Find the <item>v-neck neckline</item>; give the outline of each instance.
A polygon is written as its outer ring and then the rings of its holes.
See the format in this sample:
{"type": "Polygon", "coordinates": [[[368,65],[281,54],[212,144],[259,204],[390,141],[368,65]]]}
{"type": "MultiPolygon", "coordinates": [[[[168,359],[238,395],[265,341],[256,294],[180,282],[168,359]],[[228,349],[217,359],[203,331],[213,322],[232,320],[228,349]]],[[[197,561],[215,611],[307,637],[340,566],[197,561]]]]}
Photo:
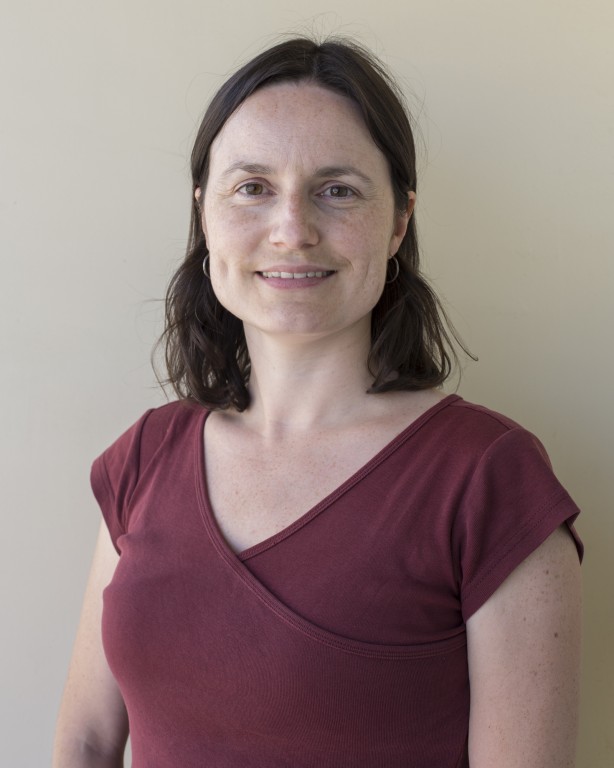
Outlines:
{"type": "Polygon", "coordinates": [[[210,499],[207,480],[204,432],[210,411],[205,411],[198,423],[195,435],[197,443],[195,453],[195,471],[199,502],[201,513],[209,535],[220,552],[241,563],[275,546],[302,528],[332,504],[337,499],[372,471],[434,416],[439,412],[460,399],[460,395],[452,394],[445,397],[422,413],[349,477],[294,521],[283,529],[239,552],[235,552],[221,532],[210,499]]]}

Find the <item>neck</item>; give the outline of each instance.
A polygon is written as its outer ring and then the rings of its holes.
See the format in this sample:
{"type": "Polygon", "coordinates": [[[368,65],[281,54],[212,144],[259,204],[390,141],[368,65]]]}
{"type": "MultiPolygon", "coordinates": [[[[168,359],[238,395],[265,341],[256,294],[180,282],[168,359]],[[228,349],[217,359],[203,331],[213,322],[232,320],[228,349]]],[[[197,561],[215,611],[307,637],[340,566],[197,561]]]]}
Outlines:
{"type": "Polygon", "coordinates": [[[338,426],[356,419],[356,415],[377,398],[365,393],[373,381],[366,364],[370,341],[367,334],[350,334],[344,333],[324,339],[272,337],[245,330],[251,362],[250,390],[251,404],[244,417],[262,434],[278,438],[288,434],[295,434],[312,429],[338,426]]]}

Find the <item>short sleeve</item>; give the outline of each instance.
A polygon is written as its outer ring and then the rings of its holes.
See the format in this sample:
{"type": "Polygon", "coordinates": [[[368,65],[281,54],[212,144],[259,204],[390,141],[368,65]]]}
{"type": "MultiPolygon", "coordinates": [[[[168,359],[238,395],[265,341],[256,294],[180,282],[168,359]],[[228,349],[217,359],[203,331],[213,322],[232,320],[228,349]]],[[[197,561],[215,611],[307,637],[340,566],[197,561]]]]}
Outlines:
{"type": "Polygon", "coordinates": [[[488,447],[480,459],[470,480],[454,530],[453,543],[458,556],[461,600],[463,617],[465,622],[496,590],[512,571],[548,537],[560,525],[566,524],[575,542],[581,560],[583,552],[582,545],[572,524],[580,511],[555,476],[544,448],[532,434],[517,426],[506,431],[488,447]]]}
{"type": "Polygon", "coordinates": [[[130,500],[138,482],[141,468],[141,449],[143,428],[152,410],[148,411],[131,427],[116,440],[106,451],[93,462],[90,479],[93,492],[100,508],[115,548],[119,553],[118,539],[127,529],[130,500]]]}

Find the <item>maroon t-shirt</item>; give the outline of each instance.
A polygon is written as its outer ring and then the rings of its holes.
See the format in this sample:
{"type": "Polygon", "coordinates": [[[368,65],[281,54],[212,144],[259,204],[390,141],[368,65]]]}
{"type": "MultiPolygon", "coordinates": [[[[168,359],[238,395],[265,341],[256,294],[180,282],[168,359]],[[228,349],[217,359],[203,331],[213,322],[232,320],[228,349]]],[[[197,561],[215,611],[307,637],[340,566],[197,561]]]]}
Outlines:
{"type": "MultiPolygon", "coordinates": [[[[121,560],[104,595],[103,639],[108,661],[121,689],[129,714],[134,768],[402,768],[466,768],[469,692],[465,623],[519,563],[558,526],[566,522],[582,554],[572,523],[579,510],[554,476],[542,446],[535,437],[509,419],[451,395],[422,415],[348,480],[288,528],[236,556],[219,533],[207,494],[203,432],[208,411],[184,401],[149,411],[93,464],[92,484],[121,560]]],[[[239,466],[232,482],[241,482],[239,466]]]]}

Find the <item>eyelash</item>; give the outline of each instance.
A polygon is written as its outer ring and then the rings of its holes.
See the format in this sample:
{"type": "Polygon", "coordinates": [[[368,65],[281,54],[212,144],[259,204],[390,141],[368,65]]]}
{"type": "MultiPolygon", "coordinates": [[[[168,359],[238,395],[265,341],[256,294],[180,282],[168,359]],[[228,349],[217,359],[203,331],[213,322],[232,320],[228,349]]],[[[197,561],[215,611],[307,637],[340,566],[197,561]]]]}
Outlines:
{"type": "Polygon", "coordinates": [[[259,182],[247,182],[240,186],[237,191],[244,195],[248,197],[256,197],[260,196],[265,190],[265,185],[259,182]],[[251,194],[246,190],[250,187],[258,187],[263,191],[259,194],[251,194]]]}
{"type": "Polygon", "coordinates": [[[333,199],[350,199],[356,196],[355,191],[350,187],[346,185],[338,184],[332,184],[324,190],[323,196],[329,197],[333,199]],[[343,190],[345,194],[339,195],[325,195],[326,192],[332,192],[332,190],[343,190]]]}
{"type": "MultiPolygon", "coordinates": [[[[319,193],[319,196],[337,200],[346,200],[356,197],[356,192],[349,186],[341,184],[330,184],[323,192],[319,193]],[[332,190],[342,190],[345,194],[326,194],[332,192],[332,190]]],[[[247,197],[261,197],[266,191],[266,187],[262,182],[246,182],[237,189],[237,192],[247,197]],[[262,190],[257,194],[250,193],[247,189],[256,187],[262,190]]]]}

